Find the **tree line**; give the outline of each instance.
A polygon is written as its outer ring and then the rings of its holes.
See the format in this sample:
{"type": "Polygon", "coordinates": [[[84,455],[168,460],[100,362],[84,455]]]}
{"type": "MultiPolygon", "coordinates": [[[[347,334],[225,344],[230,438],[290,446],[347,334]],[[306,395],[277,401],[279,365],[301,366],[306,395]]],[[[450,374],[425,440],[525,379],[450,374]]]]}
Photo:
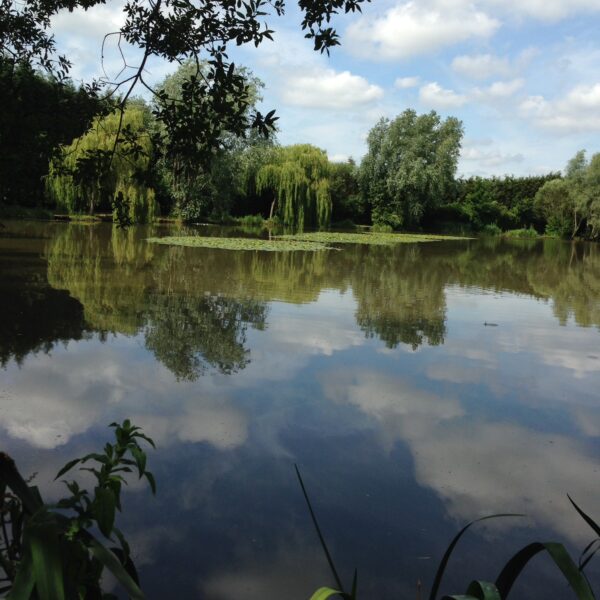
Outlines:
{"type": "MultiPolygon", "coordinates": [[[[150,222],[160,215],[191,222],[222,222],[252,214],[294,228],[363,224],[386,230],[421,230],[473,233],[497,233],[508,230],[523,230],[563,237],[596,239],[600,233],[600,154],[587,160],[582,150],[569,162],[565,172],[526,177],[456,178],[463,131],[462,123],[454,117],[443,119],[434,111],[420,115],[410,108],[394,119],[382,119],[369,131],[367,152],[359,165],[352,160],[333,164],[322,149],[306,144],[280,146],[274,135],[266,138],[253,128],[244,135],[222,128],[208,160],[197,161],[197,154],[188,152],[188,141],[182,147],[158,117],[165,103],[184,103],[198,75],[197,65],[190,59],[164,80],[149,103],[139,98],[128,99],[122,112],[104,98],[91,96],[83,89],[3,57],[0,61],[0,95],[4,109],[0,124],[3,151],[0,166],[0,205],[41,206],[58,213],[85,214],[120,212],[132,223],[150,222]]],[[[262,82],[243,66],[235,71],[244,80],[247,92],[241,112],[252,113],[261,99],[262,82]]]]}

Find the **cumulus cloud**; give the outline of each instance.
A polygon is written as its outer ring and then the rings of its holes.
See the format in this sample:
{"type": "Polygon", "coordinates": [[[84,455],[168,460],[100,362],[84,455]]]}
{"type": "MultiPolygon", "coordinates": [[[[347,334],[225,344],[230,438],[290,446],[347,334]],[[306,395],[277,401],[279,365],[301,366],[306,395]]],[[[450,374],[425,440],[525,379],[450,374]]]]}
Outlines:
{"type": "Polygon", "coordinates": [[[442,109],[462,107],[468,100],[467,96],[456,93],[452,90],[443,88],[436,82],[432,82],[421,87],[419,91],[419,96],[420,102],[428,107],[442,109]]]}
{"type": "Polygon", "coordinates": [[[346,109],[366,105],[383,97],[383,89],[376,85],[371,84],[364,78],[353,74],[348,71],[337,72],[332,69],[322,69],[318,68],[307,74],[302,73],[292,74],[284,80],[282,96],[284,102],[291,105],[309,108],[334,109],[346,109]]]}
{"type": "Polygon", "coordinates": [[[564,133],[579,132],[600,131],[600,83],[585,84],[574,87],[562,98],[548,101],[543,95],[528,96],[519,106],[519,111],[522,117],[529,119],[538,127],[564,133]]]}
{"type": "Polygon", "coordinates": [[[471,5],[453,6],[451,10],[444,10],[444,6],[424,6],[411,1],[393,7],[378,16],[362,16],[348,27],[346,34],[347,45],[355,52],[368,58],[390,60],[407,58],[436,51],[470,39],[486,39],[493,35],[500,25],[499,21],[471,5]]]}
{"type": "Polygon", "coordinates": [[[525,82],[522,78],[505,81],[497,81],[482,89],[476,88],[473,94],[482,99],[488,98],[489,99],[503,99],[514,95],[518,90],[522,89],[525,83],[525,82]]]}
{"type": "Polygon", "coordinates": [[[511,68],[508,59],[490,54],[479,54],[475,55],[463,55],[455,57],[451,64],[452,69],[461,75],[474,79],[485,79],[495,76],[506,76],[510,74],[511,68]]]}
{"type": "Polygon", "coordinates": [[[396,88],[401,89],[405,89],[414,87],[418,86],[420,82],[420,78],[416,76],[412,76],[414,77],[409,77],[397,78],[394,84],[396,88]]]}
{"type": "Polygon", "coordinates": [[[474,161],[485,167],[495,167],[509,164],[520,163],[524,161],[524,155],[520,153],[504,153],[498,150],[487,151],[476,148],[465,148],[461,153],[461,159],[465,161],[474,161]]]}

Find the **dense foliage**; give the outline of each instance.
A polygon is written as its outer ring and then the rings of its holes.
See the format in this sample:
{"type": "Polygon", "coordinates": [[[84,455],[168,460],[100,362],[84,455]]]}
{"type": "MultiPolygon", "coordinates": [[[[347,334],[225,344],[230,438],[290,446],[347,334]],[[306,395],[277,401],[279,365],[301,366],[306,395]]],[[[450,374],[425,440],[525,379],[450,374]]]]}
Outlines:
{"type": "Polygon", "coordinates": [[[435,111],[421,115],[409,109],[391,121],[382,118],[370,131],[368,137],[368,151],[361,164],[360,183],[363,194],[372,207],[372,219],[374,224],[388,225],[394,228],[413,228],[420,225],[426,212],[433,210],[452,193],[463,131],[461,122],[452,116],[443,121],[435,111]]]}
{"type": "Polygon", "coordinates": [[[585,151],[580,151],[568,162],[564,179],[554,179],[546,183],[537,193],[535,199],[537,209],[546,219],[546,229],[548,233],[563,237],[574,238],[578,236],[596,240],[600,235],[600,153],[595,154],[588,162],[585,155],[585,151]]]}
{"type": "Polygon", "coordinates": [[[449,201],[442,203],[430,217],[430,225],[438,228],[453,224],[461,224],[475,232],[485,230],[492,226],[497,226],[500,231],[509,229],[534,227],[543,232],[544,218],[535,210],[534,201],[537,192],[546,182],[560,177],[560,173],[551,173],[547,175],[522,177],[511,176],[486,178],[476,177],[456,180],[455,194],[449,197],[449,201]]]}
{"type": "Polygon", "coordinates": [[[87,130],[95,114],[103,110],[103,102],[90,97],[82,88],[77,89],[69,82],[60,82],[49,76],[41,75],[25,64],[16,64],[0,54],[0,140],[0,203],[30,207],[43,203],[44,188],[43,179],[48,172],[48,164],[61,144],[67,144],[87,130]]]}
{"type": "MultiPolygon", "coordinates": [[[[170,157],[184,154],[200,163],[209,163],[215,148],[219,148],[224,131],[242,138],[252,127],[267,136],[274,130],[274,110],[263,116],[258,110],[247,111],[250,98],[248,82],[228,59],[229,45],[258,44],[273,37],[265,18],[270,15],[281,16],[285,8],[285,0],[243,0],[197,3],[187,0],[160,0],[148,3],[144,0],[128,0],[122,4],[123,24],[117,31],[110,31],[108,22],[104,43],[108,45],[128,46],[142,55],[137,65],[127,64],[123,54],[123,68],[113,81],[108,75],[86,88],[91,96],[101,90],[109,91],[120,111],[125,108],[135,89],[144,86],[159,99],[155,114],[167,132],[165,151],[170,157]],[[149,57],[180,63],[192,58],[196,66],[196,75],[184,89],[181,99],[171,98],[164,90],[152,88],[145,79],[145,68],[149,57]]],[[[51,29],[51,19],[61,10],[84,11],[105,1],[98,0],[1,0],[0,5],[0,54],[14,62],[40,66],[62,78],[66,77],[71,66],[66,57],[55,56],[55,42],[51,29]]],[[[337,35],[330,22],[334,13],[360,10],[362,0],[299,0],[298,5],[303,16],[301,26],[307,38],[313,41],[315,50],[323,52],[339,43],[337,35]]],[[[115,136],[118,142],[122,141],[119,128],[115,136]]]]}

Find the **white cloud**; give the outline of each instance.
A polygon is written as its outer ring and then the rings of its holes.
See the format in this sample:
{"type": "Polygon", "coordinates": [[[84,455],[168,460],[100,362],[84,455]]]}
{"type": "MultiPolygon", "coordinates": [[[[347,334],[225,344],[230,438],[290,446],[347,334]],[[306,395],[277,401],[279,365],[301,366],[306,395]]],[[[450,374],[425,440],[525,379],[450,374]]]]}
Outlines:
{"type": "Polygon", "coordinates": [[[475,148],[465,148],[461,153],[461,159],[465,161],[474,161],[485,167],[495,167],[513,163],[520,163],[524,161],[524,156],[520,153],[503,153],[499,150],[485,151],[475,148]]]}
{"type": "Polygon", "coordinates": [[[495,76],[509,76],[511,69],[508,59],[488,54],[479,54],[477,55],[463,55],[455,57],[451,64],[452,69],[461,75],[474,79],[486,79],[495,76]]]}
{"type": "Polygon", "coordinates": [[[411,77],[405,77],[396,79],[394,84],[396,88],[401,89],[406,89],[418,86],[420,82],[420,78],[416,76],[411,77]]]}
{"type": "Polygon", "coordinates": [[[524,16],[547,22],[556,21],[566,18],[579,13],[590,13],[600,11],[600,3],[596,0],[488,0],[487,4],[499,6],[509,14],[515,14],[524,16]]]}
{"type": "Polygon", "coordinates": [[[434,7],[425,7],[414,2],[409,2],[392,7],[381,16],[362,16],[348,27],[346,35],[346,44],[355,52],[368,58],[393,60],[431,53],[445,47],[460,43],[472,38],[486,39],[493,35],[500,25],[499,21],[472,6],[434,7]]]}
{"type": "Polygon", "coordinates": [[[285,103],[306,108],[336,109],[347,109],[371,103],[379,99],[384,95],[381,87],[369,83],[365,78],[352,74],[348,71],[338,72],[332,69],[322,69],[318,68],[307,74],[293,74],[286,78],[283,84],[282,98],[285,103]]]}
{"type": "Polygon", "coordinates": [[[496,81],[489,86],[482,90],[476,90],[480,95],[498,99],[499,98],[506,98],[513,95],[524,86],[525,83],[523,79],[514,79],[509,81],[496,81]]]}
{"type": "Polygon", "coordinates": [[[442,88],[437,82],[432,82],[421,87],[419,91],[419,98],[421,103],[427,105],[427,107],[443,109],[450,108],[457,108],[464,105],[468,100],[467,96],[459,94],[451,90],[442,88]]]}
{"type": "Polygon", "coordinates": [[[531,120],[538,127],[564,133],[579,132],[600,131],[600,82],[589,85],[585,84],[574,87],[563,99],[549,100],[540,95],[530,96],[520,104],[519,109],[521,116],[531,120]]]}

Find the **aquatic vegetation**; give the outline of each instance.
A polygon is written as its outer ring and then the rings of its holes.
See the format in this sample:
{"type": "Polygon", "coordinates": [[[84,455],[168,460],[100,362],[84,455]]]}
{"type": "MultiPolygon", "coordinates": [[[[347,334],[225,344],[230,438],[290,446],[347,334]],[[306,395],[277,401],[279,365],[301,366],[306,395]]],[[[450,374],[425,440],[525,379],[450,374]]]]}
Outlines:
{"type": "Polygon", "coordinates": [[[531,239],[535,239],[539,237],[539,235],[536,230],[532,227],[526,228],[510,230],[506,231],[503,235],[510,238],[531,239]]]}
{"type": "Polygon", "coordinates": [[[247,215],[240,217],[234,219],[234,223],[244,226],[254,227],[258,228],[262,228],[265,224],[265,219],[259,214],[254,215],[247,215]]]}
{"type": "Polygon", "coordinates": [[[349,233],[339,232],[322,232],[317,232],[290,234],[279,236],[279,239],[286,240],[317,242],[327,244],[331,244],[335,243],[342,244],[390,245],[400,243],[410,243],[450,240],[468,239],[462,237],[452,236],[421,234],[392,233],[386,232],[349,233]]]}
{"type": "Polygon", "coordinates": [[[279,238],[275,239],[239,238],[207,237],[201,236],[168,236],[159,238],[155,237],[146,239],[148,242],[175,246],[196,247],[230,250],[241,250],[264,251],[280,252],[299,251],[316,251],[329,249],[326,244],[318,241],[289,239],[285,239],[279,238]]]}

